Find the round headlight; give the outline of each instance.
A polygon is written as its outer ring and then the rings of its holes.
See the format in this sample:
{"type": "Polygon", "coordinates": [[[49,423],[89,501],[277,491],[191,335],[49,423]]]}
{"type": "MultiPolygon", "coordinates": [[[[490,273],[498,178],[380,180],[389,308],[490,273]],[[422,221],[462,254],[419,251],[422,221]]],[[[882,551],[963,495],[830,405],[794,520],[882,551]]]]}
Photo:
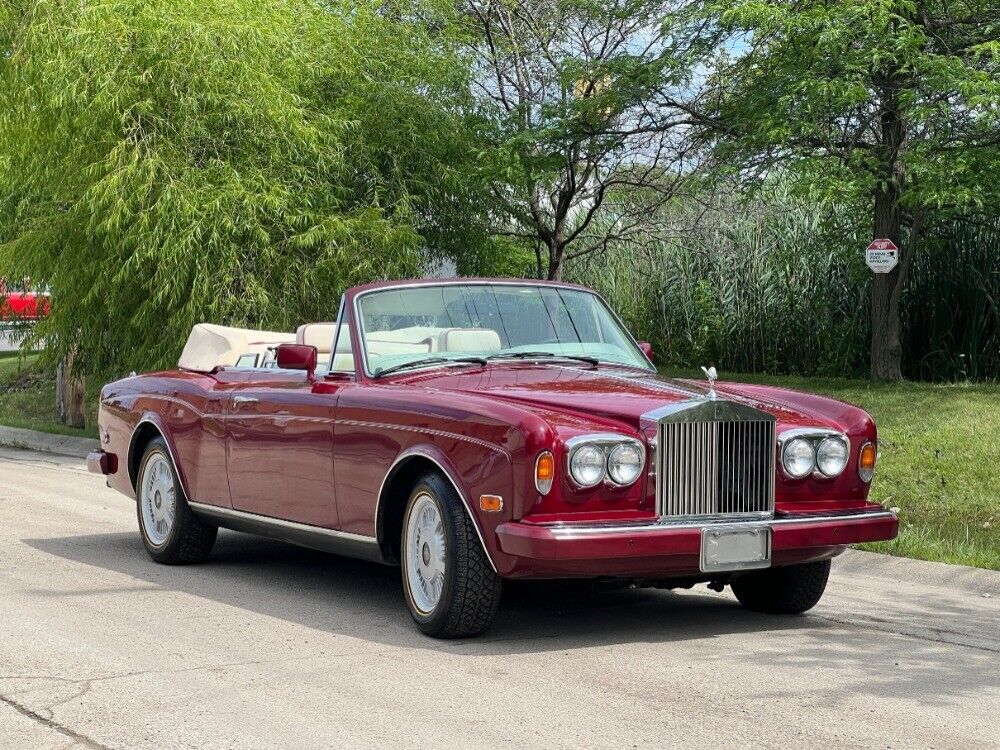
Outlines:
{"type": "Polygon", "coordinates": [[[801,438],[795,438],[785,443],[782,452],[782,464],[786,474],[793,478],[801,478],[806,476],[814,470],[816,465],[816,455],[812,443],[808,440],[801,438]]]}
{"type": "Polygon", "coordinates": [[[820,442],[816,451],[816,460],[817,466],[821,473],[828,477],[835,477],[841,474],[846,467],[849,455],[849,448],[845,440],[839,437],[828,437],[820,442]]]}
{"type": "Polygon", "coordinates": [[[637,480],[643,468],[644,458],[639,446],[633,443],[621,443],[610,452],[607,463],[608,473],[612,481],[619,485],[630,485],[637,480]]]}
{"type": "Polygon", "coordinates": [[[603,450],[593,445],[583,445],[573,452],[570,462],[570,472],[573,479],[577,484],[583,487],[595,486],[604,479],[606,468],[606,458],[603,450]]]}

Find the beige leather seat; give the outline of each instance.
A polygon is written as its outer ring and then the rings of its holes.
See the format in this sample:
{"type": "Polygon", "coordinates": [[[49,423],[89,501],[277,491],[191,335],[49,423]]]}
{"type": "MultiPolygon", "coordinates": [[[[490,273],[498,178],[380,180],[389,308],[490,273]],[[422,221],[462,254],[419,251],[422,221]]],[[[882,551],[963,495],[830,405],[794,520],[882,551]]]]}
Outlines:
{"type": "Polygon", "coordinates": [[[438,340],[441,333],[444,329],[438,327],[420,326],[412,326],[389,331],[377,331],[366,333],[365,338],[368,351],[372,352],[372,345],[377,342],[379,350],[383,353],[406,353],[410,351],[436,351],[438,347],[438,340]],[[403,345],[399,351],[390,352],[391,346],[382,346],[395,344],[403,345]],[[411,347],[420,347],[415,350],[411,347]]]}
{"type": "Polygon", "coordinates": [[[491,329],[463,328],[446,329],[440,334],[439,345],[439,351],[458,352],[491,353],[499,352],[502,347],[501,340],[497,332],[491,329]]]}
{"type": "Polygon", "coordinates": [[[332,350],[334,336],[336,332],[336,322],[317,322],[304,324],[298,327],[296,334],[296,343],[300,344],[309,345],[316,347],[320,360],[326,358],[332,350]]]}

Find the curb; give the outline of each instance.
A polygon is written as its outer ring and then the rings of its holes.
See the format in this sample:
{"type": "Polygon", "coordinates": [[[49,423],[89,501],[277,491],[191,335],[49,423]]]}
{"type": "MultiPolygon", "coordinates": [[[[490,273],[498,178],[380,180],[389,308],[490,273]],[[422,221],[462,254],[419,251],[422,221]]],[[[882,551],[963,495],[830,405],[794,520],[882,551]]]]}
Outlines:
{"type": "Polygon", "coordinates": [[[98,450],[100,446],[99,440],[92,438],[86,438],[55,434],[20,428],[0,426],[0,446],[25,449],[84,459],[90,451],[98,450]]]}
{"type": "Polygon", "coordinates": [[[1000,571],[947,563],[928,561],[854,549],[848,549],[833,561],[834,570],[879,579],[894,586],[902,583],[917,582],[932,586],[963,590],[972,593],[1000,597],[1000,571]]]}

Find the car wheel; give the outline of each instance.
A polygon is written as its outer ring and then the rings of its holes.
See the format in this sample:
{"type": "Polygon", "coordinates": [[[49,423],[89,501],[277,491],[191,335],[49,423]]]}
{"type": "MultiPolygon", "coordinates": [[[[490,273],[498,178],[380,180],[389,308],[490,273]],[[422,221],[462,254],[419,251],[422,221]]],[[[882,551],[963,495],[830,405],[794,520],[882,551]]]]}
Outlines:
{"type": "Polygon", "coordinates": [[[817,604],[825,591],[832,563],[828,559],[816,562],[780,567],[743,574],[733,580],[731,586],[736,597],[743,606],[755,611],[779,614],[797,614],[805,612],[817,604]]]}
{"type": "Polygon", "coordinates": [[[430,473],[419,479],[410,496],[403,521],[401,552],[403,587],[413,619],[425,634],[441,638],[457,638],[478,635],[489,627],[498,609],[501,591],[501,580],[493,569],[480,541],[475,527],[452,485],[438,474],[430,473]]]}
{"type": "Polygon", "coordinates": [[[137,492],[137,512],[141,536],[146,549],[155,561],[166,564],[183,564],[203,561],[210,553],[217,535],[217,527],[204,523],[190,509],[165,442],[162,438],[155,438],[149,444],[143,456],[138,475],[137,492]]]}

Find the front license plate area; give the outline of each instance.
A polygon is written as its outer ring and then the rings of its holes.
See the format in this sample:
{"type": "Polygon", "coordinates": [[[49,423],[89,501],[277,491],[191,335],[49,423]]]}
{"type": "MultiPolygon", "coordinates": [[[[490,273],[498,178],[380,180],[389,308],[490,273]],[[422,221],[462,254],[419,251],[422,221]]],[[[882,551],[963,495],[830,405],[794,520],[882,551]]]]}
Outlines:
{"type": "Polygon", "coordinates": [[[702,572],[737,571],[770,567],[771,561],[771,528],[766,526],[749,528],[743,527],[728,527],[705,528],[702,532],[700,567],[702,572]]]}

